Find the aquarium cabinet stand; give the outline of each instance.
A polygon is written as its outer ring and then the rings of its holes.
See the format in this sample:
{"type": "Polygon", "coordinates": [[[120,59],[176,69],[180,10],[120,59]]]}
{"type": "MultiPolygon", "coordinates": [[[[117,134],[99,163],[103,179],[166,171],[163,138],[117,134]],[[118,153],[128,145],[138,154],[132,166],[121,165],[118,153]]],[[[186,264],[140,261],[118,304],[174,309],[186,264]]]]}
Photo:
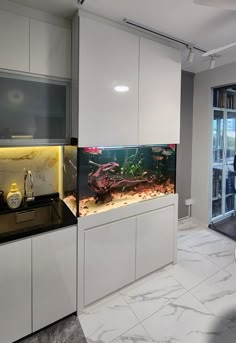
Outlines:
{"type": "Polygon", "coordinates": [[[176,261],[176,239],[178,204],[178,194],[173,194],[111,210],[106,212],[96,214],[86,217],[82,217],[78,219],[78,313],[81,313],[84,307],[129,284],[142,277],[176,261]]]}

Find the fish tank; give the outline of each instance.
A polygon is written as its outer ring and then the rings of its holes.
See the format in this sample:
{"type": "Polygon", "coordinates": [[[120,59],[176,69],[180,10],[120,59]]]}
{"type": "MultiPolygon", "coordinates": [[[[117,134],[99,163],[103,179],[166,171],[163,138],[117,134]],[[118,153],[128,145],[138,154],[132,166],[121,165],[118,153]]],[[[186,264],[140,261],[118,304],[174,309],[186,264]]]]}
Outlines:
{"type": "Polygon", "coordinates": [[[68,207],[75,216],[79,215],[78,214],[78,204],[77,197],[78,199],[77,178],[77,160],[78,150],[77,146],[63,146],[63,200],[68,207]]]}
{"type": "MultiPolygon", "coordinates": [[[[77,214],[81,217],[87,216],[103,212],[112,209],[164,196],[175,193],[176,177],[176,148],[174,144],[168,144],[170,145],[119,147],[90,147],[78,148],[78,188],[75,194],[78,198],[78,205],[77,214]]],[[[68,154],[67,159],[71,166],[71,174],[76,171],[75,166],[71,165],[73,160],[68,154]]],[[[67,196],[73,196],[72,191],[70,191],[67,196]]],[[[71,185],[67,187],[72,189],[71,185]]]]}

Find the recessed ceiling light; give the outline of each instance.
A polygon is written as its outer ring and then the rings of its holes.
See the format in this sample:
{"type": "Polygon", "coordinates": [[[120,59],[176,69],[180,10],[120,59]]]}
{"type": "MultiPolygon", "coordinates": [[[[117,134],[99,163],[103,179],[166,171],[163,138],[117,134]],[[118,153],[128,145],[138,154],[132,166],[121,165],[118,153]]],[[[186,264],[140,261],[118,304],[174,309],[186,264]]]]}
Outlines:
{"type": "Polygon", "coordinates": [[[120,93],[127,92],[129,91],[129,87],[125,85],[116,85],[118,86],[114,86],[114,90],[117,92],[122,92],[120,93]]]}

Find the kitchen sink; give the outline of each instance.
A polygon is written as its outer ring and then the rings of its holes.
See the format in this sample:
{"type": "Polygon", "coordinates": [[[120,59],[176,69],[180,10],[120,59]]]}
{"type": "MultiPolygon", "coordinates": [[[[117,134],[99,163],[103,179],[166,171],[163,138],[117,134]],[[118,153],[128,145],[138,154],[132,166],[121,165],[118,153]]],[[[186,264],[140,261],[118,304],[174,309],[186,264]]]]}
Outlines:
{"type": "Polygon", "coordinates": [[[44,227],[53,225],[60,224],[61,220],[60,214],[59,214],[55,204],[51,204],[49,205],[24,209],[17,212],[13,212],[0,215],[0,234],[3,233],[20,230],[24,229],[44,227]]]}

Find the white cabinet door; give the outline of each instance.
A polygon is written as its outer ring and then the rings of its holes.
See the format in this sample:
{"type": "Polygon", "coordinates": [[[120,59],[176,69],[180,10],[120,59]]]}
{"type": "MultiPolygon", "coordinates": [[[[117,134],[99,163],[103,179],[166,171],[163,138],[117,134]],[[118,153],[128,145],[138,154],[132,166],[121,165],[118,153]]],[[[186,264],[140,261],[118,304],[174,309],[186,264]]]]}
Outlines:
{"type": "Polygon", "coordinates": [[[46,75],[59,77],[64,78],[71,78],[71,30],[66,28],[61,27],[43,22],[31,19],[30,22],[30,72],[33,73],[46,75]]]}
{"type": "Polygon", "coordinates": [[[32,238],[33,274],[33,331],[38,330],[76,311],[76,234],[77,228],[73,226],[32,238]]]}
{"type": "Polygon", "coordinates": [[[0,68],[13,70],[20,71],[29,72],[29,20],[25,17],[13,14],[6,11],[1,10],[0,13],[0,68]]]}
{"type": "Polygon", "coordinates": [[[135,280],[135,244],[136,218],[131,218],[119,221],[85,231],[85,270],[84,305],[91,303],[104,296],[114,291],[135,280]]]}
{"type": "Polygon", "coordinates": [[[103,146],[126,145],[137,144],[138,106],[138,71],[139,37],[110,26],[89,19],[84,17],[80,17],[79,66],[79,146],[103,146]],[[114,86],[125,86],[129,87],[129,91],[125,92],[118,92],[114,90],[114,86]]]}
{"type": "Polygon", "coordinates": [[[136,253],[136,278],[139,278],[160,268],[174,261],[174,251],[175,247],[174,243],[175,235],[175,210],[173,205],[159,210],[152,211],[142,215],[137,216],[137,230],[136,253]]]}
{"type": "Polygon", "coordinates": [[[10,343],[23,337],[31,333],[31,255],[31,239],[27,239],[21,241],[15,242],[0,246],[0,324],[0,339],[1,343],[10,343]]]}
{"type": "Polygon", "coordinates": [[[180,127],[180,104],[181,68],[180,51],[157,43],[148,39],[140,38],[140,70],[139,93],[139,144],[158,144],[179,143],[180,127]]]}

